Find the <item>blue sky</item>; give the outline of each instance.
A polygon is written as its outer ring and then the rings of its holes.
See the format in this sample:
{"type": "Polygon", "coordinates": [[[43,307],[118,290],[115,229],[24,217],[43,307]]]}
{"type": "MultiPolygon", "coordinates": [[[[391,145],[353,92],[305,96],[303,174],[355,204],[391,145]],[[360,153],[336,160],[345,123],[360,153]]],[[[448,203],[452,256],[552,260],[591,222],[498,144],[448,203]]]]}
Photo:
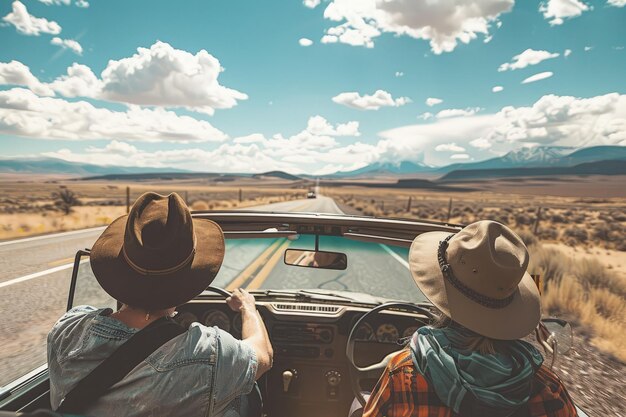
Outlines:
{"type": "Polygon", "coordinates": [[[626,145],[626,49],[626,0],[550,0],[546,2],[503,0],[428,2],[411,0],[253,1],[229,1],[7,0],[0,2],[0,152],[3,157],[53,157],[99,164],[175,167],[206,171],[261,171],[280,168],[291,172],[323,173],[356,168],[373,162],[410,160],[435,165],[486,159],[525,146],[552,145],[578,147],[605,144],[626,145]]]}

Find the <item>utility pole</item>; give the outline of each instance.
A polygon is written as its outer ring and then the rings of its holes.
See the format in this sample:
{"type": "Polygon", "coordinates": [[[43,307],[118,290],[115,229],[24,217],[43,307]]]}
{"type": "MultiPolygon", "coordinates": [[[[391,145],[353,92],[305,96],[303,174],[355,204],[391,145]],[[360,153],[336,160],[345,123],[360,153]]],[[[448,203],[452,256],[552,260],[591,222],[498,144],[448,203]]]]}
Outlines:
{"type": "Polygon", "coordinates": [[[541,211],[542,209],[540,205],[537,210],[536,217],[533,228],[533,232],[536,236],[540,221],[541,211]]]}
{"type": "Polygon", "coordinates": [[[448,208],[447,218],[446,222],[448,222],[450,221],[452,205],[452,198],[450,198],[448,208]]]}
{"type": "Polygon", "coordinates": [[[407,212],[410,212],[411,210],[412,198],[413,197],[409,196],[407,207],[407,212]]]}
{"type": "Polygon", "coordinates": [[[130,188],[128,185],[126,188],[126,212],[128,215],[130,208],[130,188]]]}

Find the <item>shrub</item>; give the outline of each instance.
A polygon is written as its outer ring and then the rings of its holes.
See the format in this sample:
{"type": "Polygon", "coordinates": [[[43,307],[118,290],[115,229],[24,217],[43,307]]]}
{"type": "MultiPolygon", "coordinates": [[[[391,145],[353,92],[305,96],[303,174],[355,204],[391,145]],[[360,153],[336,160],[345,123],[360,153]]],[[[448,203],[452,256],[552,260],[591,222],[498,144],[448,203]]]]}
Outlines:
{"type": "Polygon", "coordinates": [[[517,225],[529,225],[533,222],[532,221],[531,217],[526,214],[522,213],[517,213],[515,216],[515,221],[517,225]]]}
{"type": "Polygon", "coordinates": [[[52,197],[54,201],[56,206],[63,211],[66,216],[71,212],[74,206],[82,205],[76,194],[64,186],[61,186],[59,192],[52,192],[52,197]]]}
{"type": "Polygon", "coordinates": [[[591,234],[592,238],[604,241],[610,241],[611,239],[611,231],[607,224],[604,222],[594,225],[594,226],[591,232],[591,234]]]}
{"type": "Polygon", "coordinates": [[[529,248],[530,260],[528,270],[530,274],[539,274],[542,276],[544,283],[561,280],[565,274],[569,271],[569,260],[562,252],[557,249],[551,248],[545,248],[540,245],[534,245],[529,248]]]}
{"type": "Polygon", "coordinates": [[[585,229],[573,226],[569,228],[564,231],[564,236],[572,240],[576,243],[580,242],[582,243],[586,242],[588,238],[588,234],[586,230],[585,229]]]}
{"type": "Polygon", "coordinates": [[[564,217],[562,215],[558,214],[555,214],[551,216],[551,221],[554,223],[565,223],[566,221],[564,217]]]}
{"type": "Polygon", "coordinates": [[[558,237],[558,231],[554,228],[549,227],[545,228],[539,228],[537,232],[537,236],[541,239],[546,240],[556,240],[558,237]]]}
{"type": "Polygon", "coordinates": [[[621,211],[614,211],[610,213],[612,214],[611,215],[613,219],[613,220],[621,222],[626,222],[626,213],[625,213],[621,211]]]}
{"type": "Polygon", "coordinates": [[[601,263],[596,259],[589,259],[585,258],[575,263],[575,267],[573,269],[573,274],[583,287],[587,290],[591,288],[606,289],[616,294],[626,298],[626,282],[618,277],[610,271],[601,263]]]}
{"type": "Polygon", "coordinates": [[[522,240],[527,247],[534,244],[538,243],[538,240],[536,236],[531,232],[526,230],[523,230],[519,232],[518,231],[518,235],[522,240]]]}

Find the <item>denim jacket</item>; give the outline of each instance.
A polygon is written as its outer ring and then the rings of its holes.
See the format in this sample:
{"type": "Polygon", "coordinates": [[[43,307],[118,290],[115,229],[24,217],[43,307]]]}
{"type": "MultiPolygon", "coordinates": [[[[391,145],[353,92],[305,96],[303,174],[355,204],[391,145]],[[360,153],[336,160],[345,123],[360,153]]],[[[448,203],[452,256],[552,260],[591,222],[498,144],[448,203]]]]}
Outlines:
{"type": "MultiPolygon", "coordinates": [[[[160,347],[84,412],[89,416],[131,416],[135,417],[176,415],[181,416],[240,416],[241,396],[249,393],[253,389],[257,367],[256,357],[252,347],[216,327],[210,328],[194,322],[187,332],[172,339],[160,347]]],[[[112,310],[81,306],[68,311],[54,326],[48,336],[48,358],[51,404],[53,409],[57,409],[64,396],[81,380],[138,330],[127,326],[122,322],[108,316],[112,310]]]]}

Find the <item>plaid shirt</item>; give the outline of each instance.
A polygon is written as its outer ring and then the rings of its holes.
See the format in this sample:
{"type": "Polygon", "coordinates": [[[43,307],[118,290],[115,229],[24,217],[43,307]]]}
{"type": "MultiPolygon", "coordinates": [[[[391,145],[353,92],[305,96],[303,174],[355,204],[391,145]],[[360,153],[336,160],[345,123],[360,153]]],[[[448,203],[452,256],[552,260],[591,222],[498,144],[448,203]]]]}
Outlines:
{"type": "MultiPolygon", "coordinates": [[[[391,359],[384,373],[376,385],[367,402],[363,417],[461,417],[450,409],[440,400],[434,390],[425,379],[415,368],[412,361],[410,350],[406,349],[400,352],[391,359]]],[[[575,417],[577,413],[572,401],[558,377],[547,368],[543,366],[535,373],[534,386],[534,392],[526,405],[518,410],[512,417],[575,417]]]]}

